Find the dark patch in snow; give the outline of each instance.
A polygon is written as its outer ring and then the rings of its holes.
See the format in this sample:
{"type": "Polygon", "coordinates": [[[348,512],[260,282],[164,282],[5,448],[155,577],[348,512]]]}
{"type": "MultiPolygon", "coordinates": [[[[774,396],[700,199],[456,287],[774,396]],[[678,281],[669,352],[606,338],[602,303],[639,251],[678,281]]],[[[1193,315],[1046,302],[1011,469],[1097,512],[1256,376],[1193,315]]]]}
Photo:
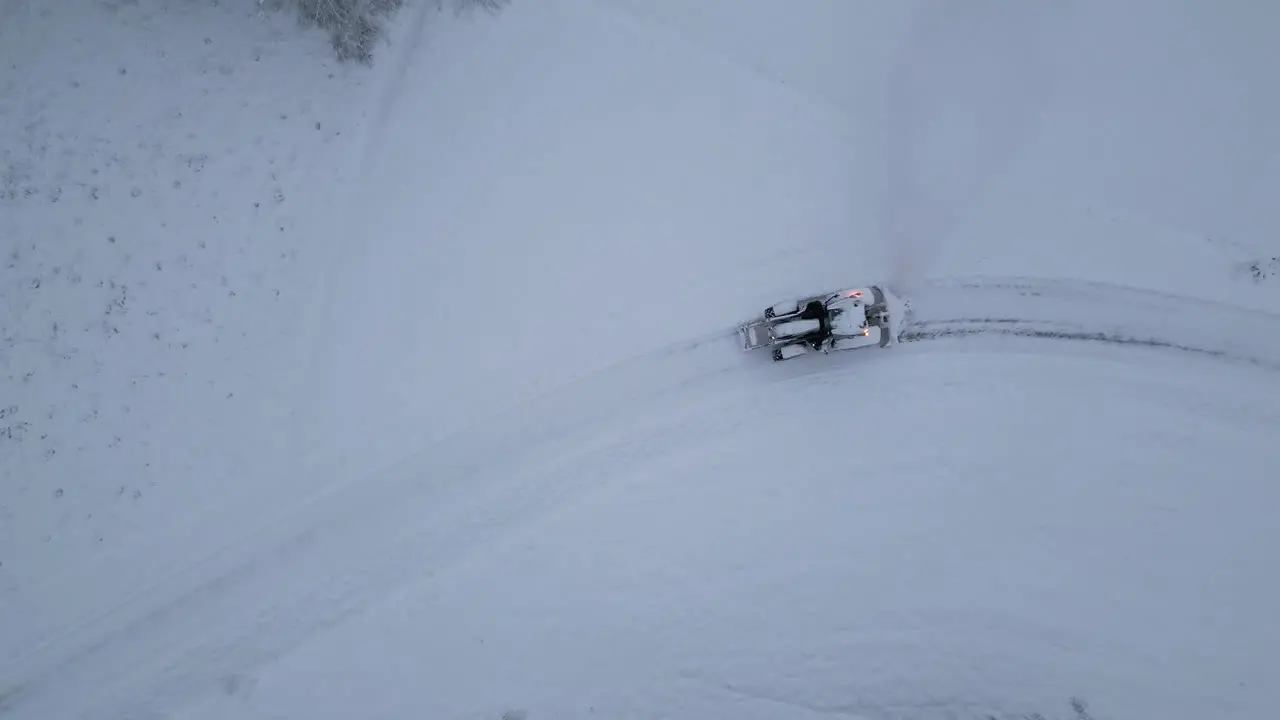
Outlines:
{"type": "Polygon", "coordinates": [[[1244,269],[1255,283],[1260,283],[1268,278],[1280,275],[1280,256],[1276,256],[1268,259],[1261,259],[1255,260],[1246,264],[1244,269]]]}
{"type": "Polygon", "coordinates": [[[232,673],[222,677],[220,681],[220,686],[223,693],[229,697],[233,697],[238,695],[242,696],[252,692],[256,686],[257,682],[256,678],[238,673],[232,673]]]}
{"type": "Polygon", "coordinates": [[[24,685],[17,685],[8,688],[0,692],[0,713],[7,713],[13,709],[15,701],[20,698],[24,691],[24,685]]]}

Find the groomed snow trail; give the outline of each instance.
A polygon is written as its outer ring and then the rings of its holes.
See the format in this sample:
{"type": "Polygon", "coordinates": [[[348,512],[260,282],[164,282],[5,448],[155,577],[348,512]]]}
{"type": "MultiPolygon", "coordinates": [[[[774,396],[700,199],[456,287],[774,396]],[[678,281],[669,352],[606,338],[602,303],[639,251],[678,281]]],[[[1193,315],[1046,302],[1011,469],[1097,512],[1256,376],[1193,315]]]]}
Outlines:
{"type": "MultiPolygon", "coordinates": [[[[746,356],[734,347],[730,332],[686,341],[660,352],[638,356],[424,449],[392,471],[338,485],[279,516],[256,518],[233,544],[139,592],[126,603],[60,628],[35,621],[16,638],[23,664],[3,669],[5,708],[19,717],[92,717],[173,708],[229,678],[254,672],[420,579],[466,567],[470,554],[512,535],[592,488],[600,476],[571,470],[586,456],[616,468],[643,468],[647,458],[716,440],[716,427],[665,420],[688,412],[689,398],[759,397],[737,421],[773,427],[766,418],[793,380],[825,377],[857,387],[905,382],[893,367],[908,357],[911,368],[960,353],[996,354],[1008,350],[1092,357],[1085,347],[1098,341],[1160,356],[1207,356],[1209,373],[1255,372],[1258,382],[1280,385],[1280,317],[1154,293],[1094,284],[1017,278],[939,281],[913,296],[914,322],[898,348],[845,353],[775,364],[764,354],[746,356]],[[1007,344],[1015,336],[1057,338],[1059,342],[1007,344]],[[82,689],[73,695],[58,691],[67,685],[82,689]]],[[[850,432],[880,435],[874,415],[858,421],[860,414],[893,402],[850,399],[850,432]]],[[[894,438],[883,450],[891,456],[918,452],[917,440],[894,438]]],[[[1280,409],[1263,399],[1249,413],[1275,424],[1280,409]]],[[[72,590],[54,583],[32,594],[34,604],[72,590]]],[[[867,469],[889,478],[894,473],[878,461],[867,469]]],[[[900,390],[918,395],[929,384],[900,390]]]]}
{"type": "Polygon", "coordinates": [[[466,560],[414,582],[268,667],[251,672],[255,689],[241,697],[211,691],[189,717],[272,718],[304,706],[312,718],[341,718],[355,702],[365,717],[536,718],[812,718],[831,716],[885,720],[1072,718],[1071,699],[1083,700],[1093,718],[1260,717],[1277,699],[1264,674],[1280,637],[1270,617],[1280,591],[1268,578],[1273,525],[1276,410],[1258,392],[1276,386],[1264,371],[1220,372],[1222,364],[1190,356],[1087,345],[1057,356],[1069,343],[1022,342],[1018,352],[983,352],[981,343],[962,341],[966,352],[916,351],[848,366],[814,364],[791,382],[762,383],[735,373],[689,386],[646,409],[631,410],[578,435],[579,453],[520,473],[545,491],[578,484],[579,490],[476,547],[466,560]]]}

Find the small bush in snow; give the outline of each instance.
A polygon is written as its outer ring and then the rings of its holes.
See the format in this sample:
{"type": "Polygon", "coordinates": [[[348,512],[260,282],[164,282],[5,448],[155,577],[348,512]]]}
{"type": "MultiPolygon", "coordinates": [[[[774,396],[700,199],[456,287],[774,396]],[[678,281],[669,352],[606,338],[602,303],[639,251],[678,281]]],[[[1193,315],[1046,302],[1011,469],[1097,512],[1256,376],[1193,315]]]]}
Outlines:
{"type": "Polygon", "coordinates": [[[1256,282],[1260,282],[1265,279],[1280,274],[1280,256],[1273,257],[1268,260],[1257,260],[1250,263],[1249,268],[1250,274],[1256,282]]]}
{"type": "Polygon", "coordinates": [[[511,0],[458,0],[457,6],[460,11],[472,8],[480,9],[492,13],[496,13],[508,4],[511,0]]]}
{"type": "MultiPolygon", "coordinates": [[[[382,36],[385,22],[406,4],[406,0],[258,0],[259,5],[277,9],[288,7],[294,8],[304,26],[317,27],[328,32],[335,53],[340,62],[354,61],[367,64],[372,61],[374,45],[382,36]]],[[[495,14],[508,4],[511,0],[452,0],[457,10],[479,9],[495,14]]],[[[431,1],[442,8],[444,0],[417,0],[421,2],[431,1]]]]}
{"type": "Polygon", "coordinates": [[[259,5],[273,9],[288,7],[295,11],[304,26],[321,28],[329,33],[332,46],[339,60],[367,63],[372,60],[374,45],[381,35],[384,21],[404,4],[404,0],[258,0],[259,5]]]}
{"type": "Polygon", "coordinates": [[[1235,263],[1232,268],[1232,277],[1237,279],[1248,278],[1257,283],[1261,283],[1273,277],[1280,277],[1280,255],[1269,258],[1263,258],[1235,263]]]}

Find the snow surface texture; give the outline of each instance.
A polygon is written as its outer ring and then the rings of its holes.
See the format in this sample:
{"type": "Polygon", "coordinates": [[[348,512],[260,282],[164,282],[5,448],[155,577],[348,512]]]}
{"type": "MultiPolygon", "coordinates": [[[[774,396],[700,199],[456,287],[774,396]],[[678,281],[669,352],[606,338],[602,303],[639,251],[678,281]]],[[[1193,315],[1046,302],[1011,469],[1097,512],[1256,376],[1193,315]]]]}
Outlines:
{"type": "Polygon", "coordinates": [[[1260,3],[1082,2],[1050,19],[998,2],[979,3],[958,34],[945,3],[544,0],[459,19],[427,2],[405,7],[372,69],[336,65],[325,37],[247,3],[125,2],[88,5],[0,3],[0,717],[27,718],[1025,718],[1261,718],[1280,706],[1274,506],[1280,498],[1280,286],[1276,283],[1280,134],[1274,98],[1259,92],[1280,67],[1276,10],[1260,3]],[[732,327],[785,297],[893,277],[910,288],[917,322],[899,347],[777,363],[738,350],[732,327]]]}

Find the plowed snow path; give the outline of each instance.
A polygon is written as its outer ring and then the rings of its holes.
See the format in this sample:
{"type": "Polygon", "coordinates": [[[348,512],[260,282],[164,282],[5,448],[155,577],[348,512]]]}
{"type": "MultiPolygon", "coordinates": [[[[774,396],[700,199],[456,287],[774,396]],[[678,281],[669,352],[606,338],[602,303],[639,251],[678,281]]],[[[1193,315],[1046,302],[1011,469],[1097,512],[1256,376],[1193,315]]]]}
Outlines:
{"type": "MultiPolygon", "coordinates": [[[[933,380],[928,375],[958,360],[932,361],[938,353],[980,353],[984,358],[1006,349],[1098,356],[1083,343],[1008,343],[1013,336],[1103,340],[1114,346],[1218,356],[1212,365],[1201,365],[1199,379],[1229,391],[1217,399],[1207,390],[1181,389],[1202,396],[1196,401],[1242,413],[1234,421],[1255,434],[1275,431],[1279,409],[1265,398],[1280,396],[1240,385],[1243,377],[1278,388],[1274,368],[1280,368],[1280,317],[1112,286],[1058,281],[989,278],[938,282],[913,294],[916,324],[899,347],[774,364],[764,355],[743,355],[724,333],[693,340],[628,361],[435,444],[391,471],[337,484],[280,516],[228,519],[244,529],[237,541],[98,612],[87,600],[77,623],[41,614],[40,608],[87,582],[82,576],[32,590],[28,624],[6,630],[23,663],[3,668],[5,706],[19,717],[100,717],[106,712],[171,707],[227,680],[259,669],[410,584],[446,572],[463,572],[472,553],[513,535],[591,489],[603,475],[581,467],[645,467],[647,459],[719,444],[724,425],[747,423],[766,433],[786,420],[773,417],[795,391],[811,394],[820,377],[842,377],[838,384],[818,383],[832,393],[830,403],[847,405],[852,436],[880,437],[875,474],[894,476],[892,460],[920,451],[914,441],[883,437],[876,416],[893,408],[900,393],[927,405],[928,393],[946,391],[948,372],[933,380]],[[705,403],[735,407],[721,416],[702,409],[705,403]]],[[[1143,359],[1157,372],[1173,373],[1186,364],[1174,352],[1143,359]]],[[[1040,378],[999,392],[1059,392],[1053,379],[1040,378]]],[[[767,445],[730,445],[723,452],[759,456],[767,445]]],[[[974,383],[979,392],[1001,387],[993,377],[974,383]]],[[[801,452],[800,465],[826,467],[826,463],[801,452]]],[[[1079,378],[1062,380],[1064,393],[1079,389],[1079,378]]],[[[965,367],[981,374],[981,360],[965,360],[965,367]]]]}

